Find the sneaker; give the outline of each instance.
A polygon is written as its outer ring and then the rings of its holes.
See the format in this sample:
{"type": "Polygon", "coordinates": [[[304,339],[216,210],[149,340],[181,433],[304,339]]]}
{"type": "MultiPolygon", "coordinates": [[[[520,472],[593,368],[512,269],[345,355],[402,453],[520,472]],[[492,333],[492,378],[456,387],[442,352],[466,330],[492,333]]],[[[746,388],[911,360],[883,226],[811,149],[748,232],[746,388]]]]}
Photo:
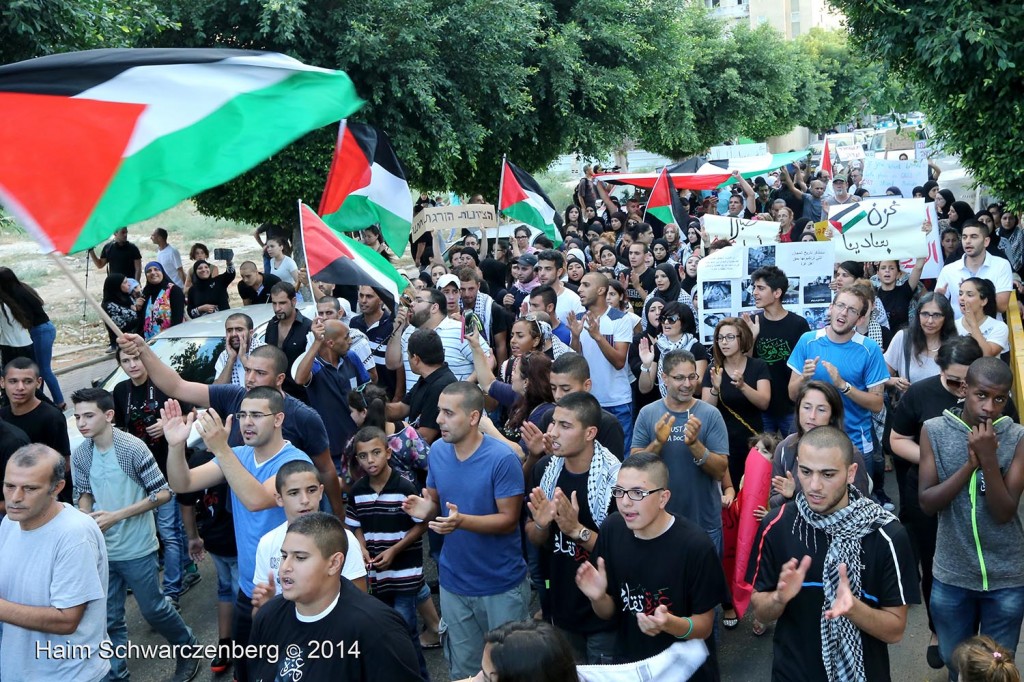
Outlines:
{"type": "MultiPolygon", "coordinates": [[[[232,664],[232,659],[230,655],[230,650],[226,651],[218,651],[218,655],[211,661],[210,670],[216,674],[221,674],[227,671],[232,664]]],[[[222,646],[230,647],[232,639],[223,639],[218,643],[222,646]]]]}
{"type": "MultiPolygon", "coordinates": [[[[178,656],[172,682],[189,682],[194,679],[198,672],[200,659],[191,657],[187,658],[178,656]]],[[[191,646],[197,645],[197,639],[193,637],[189,644],[191,646]]]]}
{"type": "Polygon", "coordinates": [[[176,612],[180,613],[181,609],[178,599],[175,598],[169,595],[165,595],[164,599],[173,607],[176,612]]]}
{"type": "Polygon", "coordinates": [[[202,577],[198,570],[194,571],[186,571],[182,580],[181,591],[181,595],[184,595],[193,586],[199,583],[202,579],[202,577]]]}
{"type": "Polygon", "coordinates": [[[896,510],[895,504],[891,501],[887,501],[883,502],[882,507],[887,511],[893,514],[896,510]]]}

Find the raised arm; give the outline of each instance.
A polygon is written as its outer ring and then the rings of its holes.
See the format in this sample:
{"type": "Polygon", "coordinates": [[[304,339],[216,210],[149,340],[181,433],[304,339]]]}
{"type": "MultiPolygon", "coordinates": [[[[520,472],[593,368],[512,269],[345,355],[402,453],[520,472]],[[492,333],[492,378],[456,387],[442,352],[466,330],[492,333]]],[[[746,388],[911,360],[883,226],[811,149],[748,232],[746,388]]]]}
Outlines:
{"type": "Polygon", "coordinates": [[[138,357],[145,367],[150,379],[159,390],[169,396],[187,403],[201,407],[209,407],[210,403],[209,388],[206,384],[184,381],[175,370],[162,362],[145,342],[141,336],[133,334],[125,334],[117,339],[122,353],[138,357]]]}
{"type": "Polygon", "coordinates": [[[742,175],[739,170],[735,170],[731,173],[733,178],[741,189],[745,197],[745,204],[747,209],[752,213],[757,213],[756,198],[756,193],[750,185],[742,175]]]}
{"type": "Polygon", "coordinates": [[[920,281],[923,270],[927,261],[927,257],[921,257],[916,260],[915,265],[908,277],[907,283],[912,292],[916,291],[918,285],[920,281]]]}
{"type": "Polygon", "coordinates": [[[802,201],[804,193],[794,184],[794,180],[789,173],[788,169],[784,166],[781,170],[783,180],[787,188],[797,199],[802,201]]]}

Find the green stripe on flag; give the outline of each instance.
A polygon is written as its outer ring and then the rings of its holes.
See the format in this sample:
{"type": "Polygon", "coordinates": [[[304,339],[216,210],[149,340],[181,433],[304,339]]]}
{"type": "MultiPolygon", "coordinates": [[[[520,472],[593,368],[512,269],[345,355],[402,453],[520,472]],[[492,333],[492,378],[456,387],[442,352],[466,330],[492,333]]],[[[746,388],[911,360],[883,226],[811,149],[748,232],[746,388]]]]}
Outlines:
{"type": "Polygon", "coordinates": [[[119,227],[146,219],[206,189],[224,183],[266,159],[281,148],[309,131],[339,120],[357,111],[362,104],[350,79],[343,72],[300,71],[272,86],[238,95],[207,116],[188,127],[162,136],[135,154],[125,159],[76,240],[71,252],[87,249],[105,240],[119,227]]]}
{"type": "Polygon", "coordinates": [[[562,242],[561,238],[554,226],[553,222],[549,222],[548,217],[541,213],[530,200],[517,202],[508,207],[502,211],[505,215],[511,218],[542,230],[549,239],[557,246],[562,242]]]}

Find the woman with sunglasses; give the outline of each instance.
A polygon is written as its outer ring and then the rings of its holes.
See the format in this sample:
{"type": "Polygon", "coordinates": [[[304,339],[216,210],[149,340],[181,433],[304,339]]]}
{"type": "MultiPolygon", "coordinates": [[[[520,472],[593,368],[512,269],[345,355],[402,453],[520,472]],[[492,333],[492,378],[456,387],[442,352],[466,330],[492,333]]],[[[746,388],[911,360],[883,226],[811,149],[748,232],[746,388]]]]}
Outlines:
{"type": "Polygon", "coordinates": [[[630,364],[636,378],[636,409],[664,397],[667,391],[662,381],[662,368],[661,359],[666,353],[676,350],[688,350],[696,359],[696,373],[703,377],[708,366],[709,360],[706,349],[696,337],[696,326],[694,317],[689,307],[676,301],[664,303],[659,299],[650,299],[647,312],[648,326],[644,333],[636,338],[630,349],[630,364]],[[658,314],[658,308],[660,302],[663,306],[658,314]],[[658,391],[653,390],[657,383],[658,391]]]}
{"type": "MultiPolygon", "coordinates": [[[[969,366],[983,355],[982,348],[975,339],[969,336],[953,336],[942,344],[935,358],[939,373],[911,384],[895,408],[889,438],[889,448],[895,456],[896,471],[900,497],[900,520],[906,529],[920,567],[923,600],[927,610],[931,637],[925,657],[932,668],[938,669],[943,666],[931,617],[929,602],[933,582],[932,565],[936,545],[937,517],[925,514],[920,507],[918,497],[918,465],[920,458],[920,435],[924,421],[942,415],[944,411],[957,406],[965,395],[966,377],[969,366]]],[[[1017,412],[1011,401],[1003,412],[1016,421],[1017,412]]]]}
{"type": "Polygon", "coordinates": [[[995,288],[991,280],[972,276],[961,283],[959,289],[959,306],[963,316],[955,322],[959,335],[970,336],[976,340],[986,356],[997,356],[1009,350],[1009,331],[1007,325],[996,318],[997,308],[995,288]]]}

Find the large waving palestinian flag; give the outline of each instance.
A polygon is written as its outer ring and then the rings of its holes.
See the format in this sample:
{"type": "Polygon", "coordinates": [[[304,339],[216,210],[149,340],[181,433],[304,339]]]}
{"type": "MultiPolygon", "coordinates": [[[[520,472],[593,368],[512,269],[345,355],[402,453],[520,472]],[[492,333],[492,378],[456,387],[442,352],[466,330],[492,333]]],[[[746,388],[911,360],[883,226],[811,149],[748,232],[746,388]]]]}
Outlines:
{"type": "Polygon", "coordinates": [[[681,232],[685,231],[688,221],[688,216],[679,197],[667,167],[662,169],[648,199],[645,211],[645,221],[652,217],[664,225],[672,223],[680,227],[681,232]]]}
{"type": "Polygon", "coordinates": [[[356,240],[334,231],[308,206],[299,202],[300,224],[308,273],[311,279],[341,285],[367,285],[379,288],[389,293],[396,302],[400,294],[409,286],[409,282],[382,256],[373,249],[356,240]]]}
{"type": "Polygon", "coordinates": [[[282,54],[249,51],[206,49],[109,49],[54,55],[0,67],[0,200],[47,250],[69,253],[92,247],[126,224],[144,220],[197,193],[234,178],[309,131],[342,119],[359,109],[362,103],[346,73],[306,65],[282,54]]]}
{"type": "Polygon", "coordinates": [[[531,175],[504,159],[503,164],[498,210],[511,218],[540,229],[557,245],[561,243],[561,238],[556,228],[554,218],[556,211],[554,205],[540,186],[531,175]]]}
{"type": "Polygon", "coordinates": [[[412,223],[413,201],[403,170],[386,134],[370,126],[343,121],[340,126],[339,135],[327,181],[318,212],[328,225],[339,231],[354,231],[379,223],[384,240],[396,254],[401,255],[406,249],[412,223]]]}

